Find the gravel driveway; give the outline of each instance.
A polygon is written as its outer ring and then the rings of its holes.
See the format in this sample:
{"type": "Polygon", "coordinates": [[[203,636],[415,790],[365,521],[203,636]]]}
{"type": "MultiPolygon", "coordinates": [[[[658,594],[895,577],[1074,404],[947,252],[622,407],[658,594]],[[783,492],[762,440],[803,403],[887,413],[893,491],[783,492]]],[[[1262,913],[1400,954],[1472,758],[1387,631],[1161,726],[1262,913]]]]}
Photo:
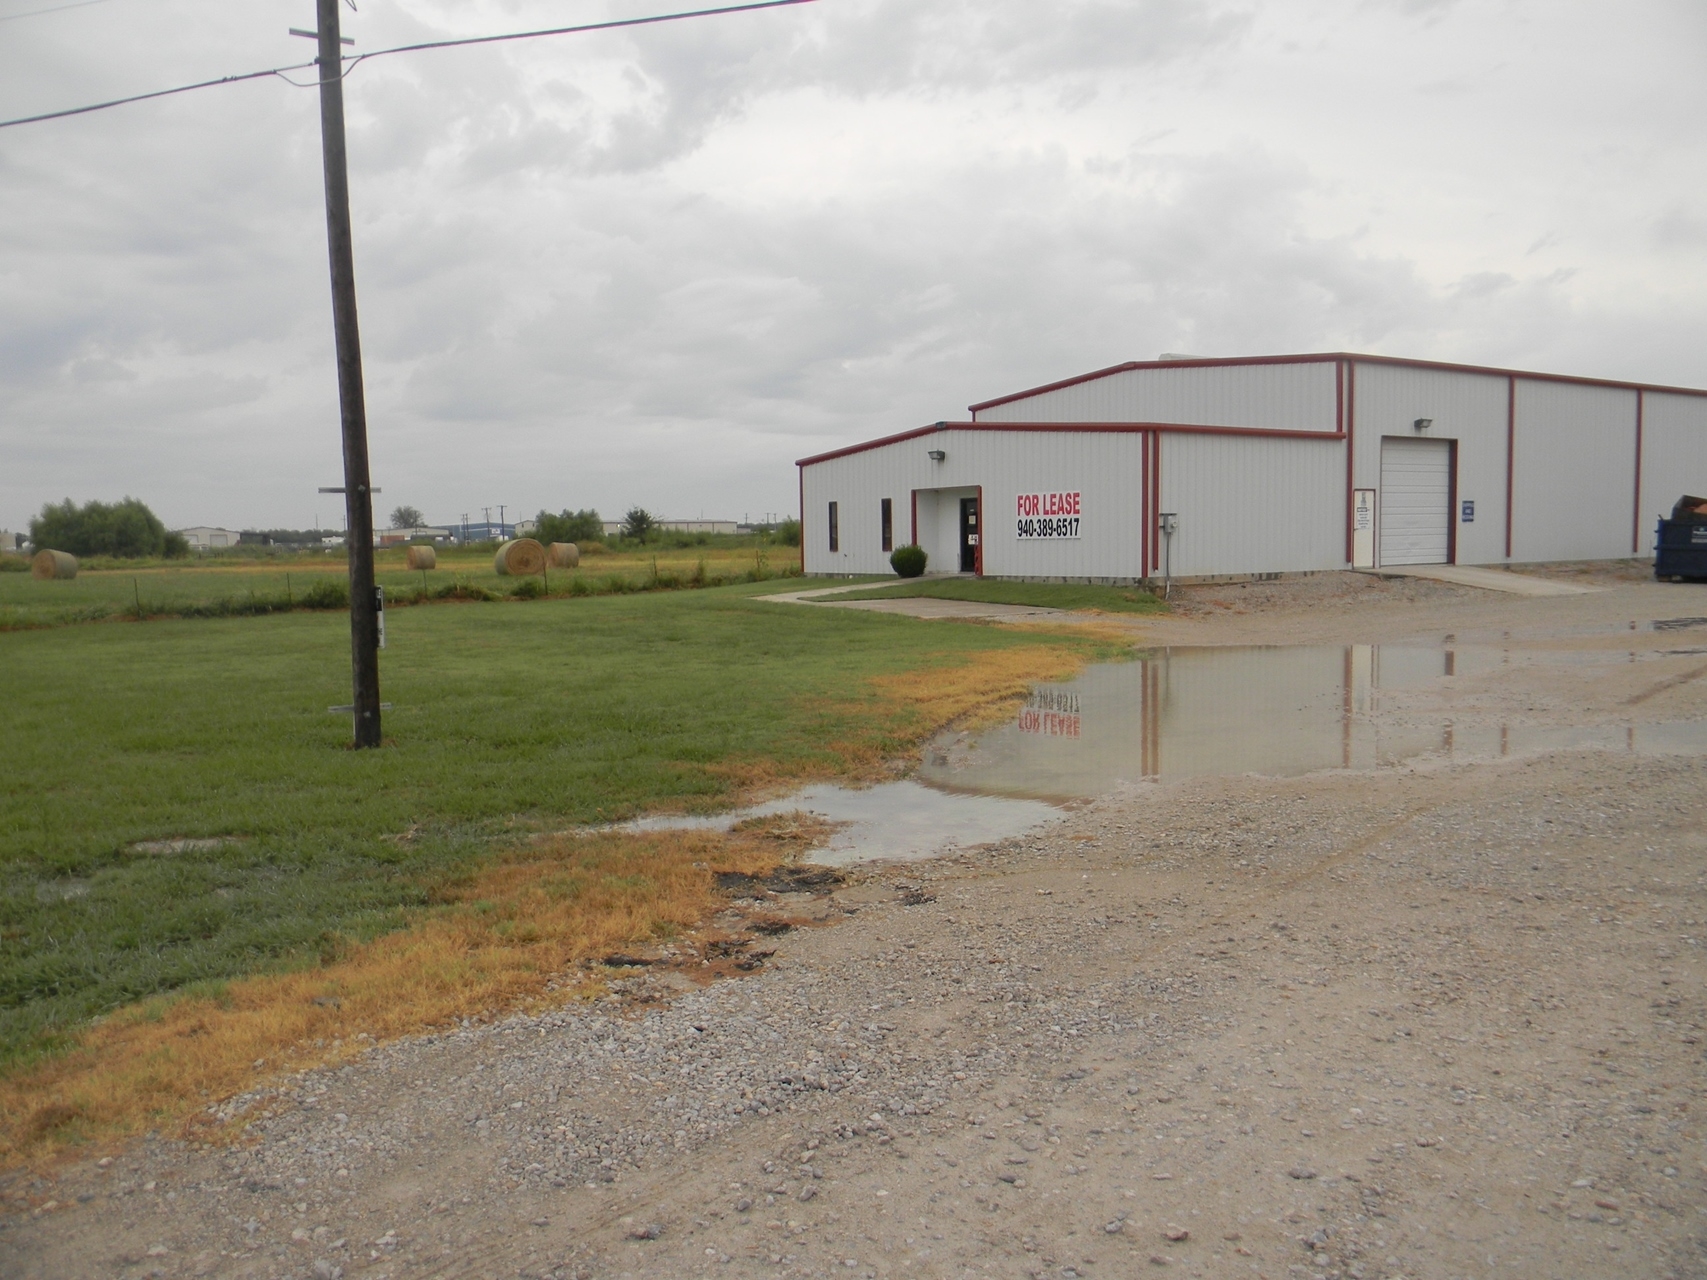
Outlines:
{"type": "MultiPolygon", "coordinates": [[[[241,1146],[197,1149],[162,1140],[1,1188],[0,1272],[8,1276],[426,1277],[973,1276],[1531,1277],[1707,1275],[1707,1176],[1700,1130],[1707,995],[1707,808],[1700,760],[1577,751],[1499,763],[1145,785],[1095,803],[1032,836],[936,862],[864,869],[838,885],[735,890],[808,922],[763,943],[773,954],[748,977],[700,986],[690,965],[633,968],[605,1002],[376,1048],[351,1066],[293,1078],[223,1109],[257,1116],[241,1146]]],[[[1644,618],[1676,598],[1633,585],[1574,600],[1498,602],[1446,587],[1424,599],[1378,602],[1378,631],[1448,625],[1582,622],[1589,646],[1613,596],[1644,618]]],[[[1707,719],[1707,696],[1684,651],[1621,678],[1663,681],[1666,715],[1707,719]]],[[[1304,600],[1268,604],[1275,634],[1334,631],[1319,589],[1304,600]]],[[[1360,613],[1345,607],[1337,634],[1359,640],[1360,613]]],[[[1651,642],[1688,650],[1704,640],[1680,633],[1651,642]]],[[[1569,672],[1559,689],[1587,697],[1569,672]]]]}

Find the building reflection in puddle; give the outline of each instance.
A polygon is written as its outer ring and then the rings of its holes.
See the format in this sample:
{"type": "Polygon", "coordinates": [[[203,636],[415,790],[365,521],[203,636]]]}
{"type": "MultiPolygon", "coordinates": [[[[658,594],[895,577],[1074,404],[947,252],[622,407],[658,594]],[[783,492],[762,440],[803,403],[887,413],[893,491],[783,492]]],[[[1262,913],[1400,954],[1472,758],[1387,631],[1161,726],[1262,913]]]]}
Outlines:
{"type": "MultiPolygon", "coordinates": [[[[1409,691],[1440,690],[1447,678],[1484,674],[1502,666],[1541,659],[1494,648],[1353,645],[1158,649],[1130,663],[1095,666],[1070,683],[1038,687],[1013,722],[975,737],[940,742],[928,752],[917,777],[930,786],[988,794],[1064,798],[1100,796],[1127,782],[1248,773],[1289,776],[1329,769],[1370,769],[1428,756],[1475,760],[1577,747],[1648,752],[1707,750],[1707,727],[1699,724],[1544,726],[1510,724],[1442,713],[1434,698],[1397,697],[1409,691]]],[[[1580,660],[1573,655],[1547,655],[1547,659],[1580,660]]]]}

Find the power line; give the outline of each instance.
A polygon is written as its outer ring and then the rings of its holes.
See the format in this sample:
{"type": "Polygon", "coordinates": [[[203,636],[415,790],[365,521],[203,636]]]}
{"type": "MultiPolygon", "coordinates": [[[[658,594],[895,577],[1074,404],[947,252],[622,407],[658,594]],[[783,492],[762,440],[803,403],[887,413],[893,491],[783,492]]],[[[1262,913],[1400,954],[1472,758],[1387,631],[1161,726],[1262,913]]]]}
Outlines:
{"type": "Polygon", "coordinates": [[[18,13],[0,15],[0,22],[3,22],[38,16],[105,3],[108,0],[74,0],[73,3],[64,4],[18,13]]]}
{"type": "MultiPolygon", "coordinates": [[[[362,61],[394,54],[505,42],[551,36],[654,25],[696,18],[795,6],[815,0],[757,0],[751,3],[528,31],[409,44],[356,55],[344,55],[340,78],[348,76],[362,61]]],[[[16,119],[0,121],[0,128],[43,122],[206,88],[272,77],[287,78],[286,73],[314,68],[317,61],[312,61],[234,75],[16,119]]],[[[81,3],[98,3],[102,0],[81,0],[81,3]]]]}

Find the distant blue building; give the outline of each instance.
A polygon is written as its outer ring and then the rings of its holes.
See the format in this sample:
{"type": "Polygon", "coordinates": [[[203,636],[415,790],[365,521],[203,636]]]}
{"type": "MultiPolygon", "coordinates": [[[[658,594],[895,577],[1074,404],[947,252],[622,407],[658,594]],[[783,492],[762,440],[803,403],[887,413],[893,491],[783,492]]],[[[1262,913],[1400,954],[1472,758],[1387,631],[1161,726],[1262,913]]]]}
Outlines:
{"type": "Polygon", "coordinates": [[[482,521],[451,523],[441,527],[447,528],[458,543],[489,541],[506,541],[517,537],[517,526],[513,523],[482,521]]]}

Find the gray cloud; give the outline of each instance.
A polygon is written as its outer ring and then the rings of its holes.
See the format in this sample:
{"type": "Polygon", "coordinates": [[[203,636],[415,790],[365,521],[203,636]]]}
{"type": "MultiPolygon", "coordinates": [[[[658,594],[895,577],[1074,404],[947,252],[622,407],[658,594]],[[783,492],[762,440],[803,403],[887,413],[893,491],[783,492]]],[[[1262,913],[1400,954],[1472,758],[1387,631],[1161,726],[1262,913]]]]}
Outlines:
{"type": "MultiPolygon", "coordinates": [[[[1572,24],[1582,0],[1515,0],[1492,17],[1471,6],[1142,3],[829,0],[810,8],[525,49],[455,51],[363,65],[349,83],[357,260],[375,466],[386,495],[446,520],[489,503],[736,515],[791,508],[797,455],[963,412],[967,402],[1163,349],[1223,354],[1345,347],[1702,384],[1707,361],[1689,340],[1707,309],[1676,268],[1700,255],[1698,139],[1685,127],[1702,93],[1683,76],[1649,77],[1696,27],[1681,7],[1655,4],[1594,88],[1610,107],[1584,129],[1565,75],[1596,52],[1572,24]],[[1490,83],[1477,50],[1505,38],[1504,22],[1544,19],[1546,39],[1490,83]],[[1434,82],[1483,86],[1426,100],[1393,87],[1434,82]]],[[[314,95],[254,84],[0,136],[0,527],[17,525],[46,500],[139,494],[175,523],[306,524],[339,469],[314,95]]],[[[103,6],[105,26],[10,28],[0,55],[0,109],[53,104],[303,53],[281,30],[303,23],[300,3],[217,10],[201,0],[103,6]],[[182,49],[155,34],[177,26],[197,33],[182,49]]],[[[444,11],[374,2],[350,22],[363,48],[439,32],[529,25],[564,14],[543,2],[444,11]]]]}

